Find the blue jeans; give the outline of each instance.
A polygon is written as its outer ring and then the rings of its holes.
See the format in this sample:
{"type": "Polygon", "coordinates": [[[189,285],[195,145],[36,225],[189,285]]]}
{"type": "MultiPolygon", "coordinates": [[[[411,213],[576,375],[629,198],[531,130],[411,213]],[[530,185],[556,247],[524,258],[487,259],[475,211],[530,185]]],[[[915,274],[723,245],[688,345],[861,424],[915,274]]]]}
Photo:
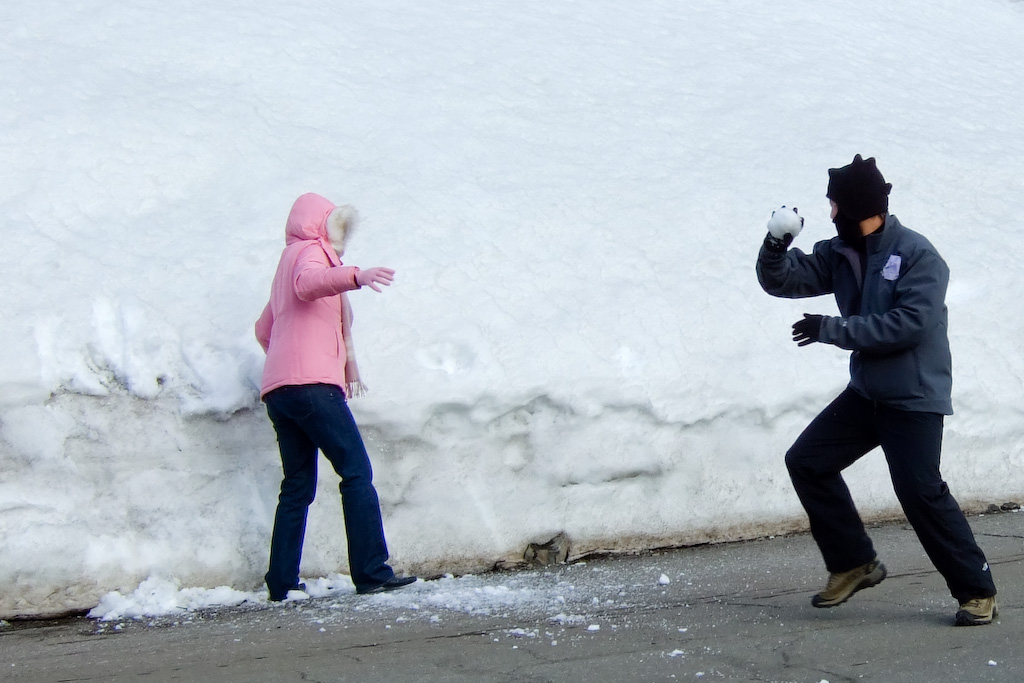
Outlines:
{"type": "Polygon", "coordinates": [[[282,386],[266,394],[264,401],[277,434],[284,475],[275,517],[268,572],[265,577],[271,599],[283,599],[289,589],[297,585],[308,509],[316,494],[318,450],[322,451],[341,478],[340,489],[346,534],[351,579],[358,590],[373,588],[393,578],[395,573],[387,563],[389,553],[385,541],[378,497],[372,482],[371,464],[356,424],[340,387],[327,384],[282,386]]]}
{"type": "Polygon", "coordinates": [[[952,595],[959,601],[995,595],[996,589],[985,556],[976,542],[966,518],[942,478],[939,470],[943,425],[942,414],[905,411],[878,404],[848,388],[812,421],[786,454],[786,463],[796,492],[809,518],[811,530],[829,572],[840,573],[863,565],[875,558],[875,551],[840,472],[879,445],[885,454],[896,496],[930,560],[945,579],[952,595]]]}

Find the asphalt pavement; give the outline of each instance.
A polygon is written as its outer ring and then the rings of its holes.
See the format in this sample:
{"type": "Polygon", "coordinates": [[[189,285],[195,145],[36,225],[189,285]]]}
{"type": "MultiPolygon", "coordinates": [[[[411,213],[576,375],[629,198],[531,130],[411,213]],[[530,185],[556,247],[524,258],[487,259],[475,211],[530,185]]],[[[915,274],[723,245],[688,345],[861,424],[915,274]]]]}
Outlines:
{"type": "Polygon", "coordinates": [[[0,629],[0,682],[9,683],[90,681],[357,682],[562,682],[707,681],[935,683],[945,681],[1024,682],[1024,513],[1004,512],[969,518],[990,563],[999,591],[1000,617],[991,626],[953,627],[955,604],[907,524],[894,523],[872,527],[871,536],[890,573],[885,581],[833,609],[811,608],[810,596],[824,585],[825,574],[813,540],[806,534],[622,556],[597,557],[556,567],[479,575],[467,589],[456,580],[421,581],[395,595],[331,597],[277,605],[258,604],[171,617],[103,623],[83,618],[7,624],[0,629]]]}

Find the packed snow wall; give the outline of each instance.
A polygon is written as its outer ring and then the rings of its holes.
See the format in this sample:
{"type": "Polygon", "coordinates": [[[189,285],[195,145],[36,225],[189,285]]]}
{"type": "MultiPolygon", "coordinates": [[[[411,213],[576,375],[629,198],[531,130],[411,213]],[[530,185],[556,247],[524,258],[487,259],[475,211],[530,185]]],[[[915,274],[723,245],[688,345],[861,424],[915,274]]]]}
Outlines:
{"type": "MultiPolygon", "coordinates": [[[[774,408],[722,406],[688,417],[661,414],[650,402],[575,400],[538,395],[521,402],[500,404],[493,396],[433,405],[416,424],[393,422],[356,408],[373,461],[394,565],[401,571],[429,575],[478,571],[521,563],[527,546],[566,533],[570,542],[569,556],[749,538],[804,528],[804,521],[785,474],[781,453],[811,415],[812,397],[802,396],[774,408]]],[[[184,416],[171,401],[112,394],[100,398],[65,394],[44,402],[5,409],[2,427],[6,466],[2,494],[5,560],[0,566],[0,615],[10,616],[57,613],[90,607],[109,590],[128,592],[149,576],[175,579],[183,585],[256,589],[262,580],[280,472],[273,432],[261,409],[244,409],[222,420],[208,415],[184,416]]],[[[963,420],[947,430],[945,473],[962,505],[973,510],[1020,495],[1021,451],[993,434],[961,430],[973,421],[963,420]]],[[[303,565],[304,576],[324,576],[347,568],[336,475],[322,459],[320,490],[312,508],[303,565]]],[[[875,453],[851,469],[848,478],[862,512],[870,519],[898,515],[882,458],[875,453]]]]}

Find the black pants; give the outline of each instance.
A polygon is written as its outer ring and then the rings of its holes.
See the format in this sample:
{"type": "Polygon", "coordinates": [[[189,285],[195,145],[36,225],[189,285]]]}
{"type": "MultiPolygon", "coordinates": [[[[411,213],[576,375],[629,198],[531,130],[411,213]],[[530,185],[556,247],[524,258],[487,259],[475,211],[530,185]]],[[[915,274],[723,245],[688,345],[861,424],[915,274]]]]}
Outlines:
{"type": "Polygon", "coordinates": [[[796,492],[809,517],[811,531],[830,573],[844,572],[870,562],[875,556],[875,552],[840,472],[877,446],[881,446],[886,458],[895,492],[908,519],[930,559],[947,583],[952,595],[959,601],[995,595],[996,591],[986,559],[976,542],[965,517],[941,476],[939,469],[943,423],[942,414],[904,411],[884,406],[865,398],[848,388],[811,422],[787,453],[786,462],[796,492]]]}

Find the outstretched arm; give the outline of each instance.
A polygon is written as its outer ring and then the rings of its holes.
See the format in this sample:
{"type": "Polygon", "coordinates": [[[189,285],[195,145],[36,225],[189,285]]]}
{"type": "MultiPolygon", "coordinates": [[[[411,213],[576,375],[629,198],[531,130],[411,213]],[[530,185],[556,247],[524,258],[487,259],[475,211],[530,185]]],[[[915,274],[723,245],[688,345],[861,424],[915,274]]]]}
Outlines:
{"type": "Polygon", "coordinates": [[[331,263],[319,243],[313,242],[304,248],[297,257],[293,272],[293,285],[296,296],[303,301],[311,301],[318,298],[335,295],[360,287],[356,281],[357,268],[349,266],[332,267],[331,263]]]}
{"type": "Polygon", "coordinates": [[[331,296],[366,286],[381,293],[380,285],[389,286],[393,280],[395,271],[388,268],[378,267],[362,270],[353,266],[344,266],[332,267],[322,247],[317,243],[307,246],[298,256],[294,270],[294,286],[296,295],[300,300],[308,301],[327,296],[331,296]]]}

